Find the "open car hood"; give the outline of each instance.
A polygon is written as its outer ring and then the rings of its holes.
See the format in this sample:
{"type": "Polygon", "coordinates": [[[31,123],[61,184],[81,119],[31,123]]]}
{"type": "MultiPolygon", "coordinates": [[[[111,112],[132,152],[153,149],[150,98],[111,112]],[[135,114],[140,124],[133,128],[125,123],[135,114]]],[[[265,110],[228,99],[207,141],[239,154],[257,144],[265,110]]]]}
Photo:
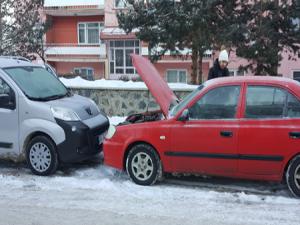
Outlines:
{"type": "Polygon", "coordinates": [[[154,66],[148,59],[142,56],[138,55],[132,54],[132,60],[133,64],[141,78],[145,83],[148,88],[155,99],[160,106],[162,111],[166,118],[168,115],[169,109],[171,104],[176,102],[179,100],[178,99],[174,93],[169,87],[166,81],[163,79],[154,66]]]}

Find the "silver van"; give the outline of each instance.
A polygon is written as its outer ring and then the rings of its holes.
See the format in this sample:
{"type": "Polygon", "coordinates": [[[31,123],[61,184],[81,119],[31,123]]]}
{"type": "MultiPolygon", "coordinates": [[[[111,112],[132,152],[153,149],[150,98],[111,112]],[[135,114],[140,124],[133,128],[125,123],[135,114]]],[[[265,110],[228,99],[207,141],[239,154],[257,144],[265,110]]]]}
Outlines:
{"type": "Polygon", "coordinates": [[[70,163],[84,160],[101,152],[103,141],[109,127],[109,119],[99,109],[93,101],[87,98],[72,94],[57,78],[47,71],[44,67],[21,60],[0,58],[0,158],[16,161],[26,160],[29,167],[34,174],[41,175],[49,175],[54,173],[60,163],[70,163]]]}

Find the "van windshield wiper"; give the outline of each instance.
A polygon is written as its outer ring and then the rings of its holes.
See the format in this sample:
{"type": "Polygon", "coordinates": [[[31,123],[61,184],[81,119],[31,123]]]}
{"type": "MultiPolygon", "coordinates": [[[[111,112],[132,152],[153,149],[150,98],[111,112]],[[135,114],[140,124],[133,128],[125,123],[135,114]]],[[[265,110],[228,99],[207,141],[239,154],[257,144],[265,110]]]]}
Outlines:
{"type": "Polygon", "coordinates": [[[68,91],[66,94],[56,95],[54,95],[46,97],[36,97],[26,96],[30,99],[36,101],[49,101],[58,99],[62,98],[66,96],[70,96],[69,95],[68,91]]]}
{"type": "Polygon", "coordinates": [[[54,100],[58,99],[63,98],[67,96],[68,96],[68,91],[66,94],[54,95],[42,98],[46,101],[54,100]]]}

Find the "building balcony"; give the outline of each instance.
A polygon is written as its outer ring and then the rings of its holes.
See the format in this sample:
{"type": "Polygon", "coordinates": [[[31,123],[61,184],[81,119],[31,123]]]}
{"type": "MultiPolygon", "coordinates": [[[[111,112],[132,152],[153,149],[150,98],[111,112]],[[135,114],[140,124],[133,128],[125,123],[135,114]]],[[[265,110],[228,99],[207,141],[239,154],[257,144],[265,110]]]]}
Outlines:
{"type": "Polygon", "coordinates": [[[72,1],[52,0],[45,0],[44,7],[44,12],[46,15],[55,16],[89,16],[104,15],[104,0],[80,0],[72,1]]]}
{"type": "Polygon", "coordinates": [[[54,43],[49,43],[45,44],[45,51],[46,59],[47,61],[58,62],[105,62],[107,58],[106,51],[106,46],[105,44],[93,45],[86,45],[67,43],[60,44],[54,43]]]}

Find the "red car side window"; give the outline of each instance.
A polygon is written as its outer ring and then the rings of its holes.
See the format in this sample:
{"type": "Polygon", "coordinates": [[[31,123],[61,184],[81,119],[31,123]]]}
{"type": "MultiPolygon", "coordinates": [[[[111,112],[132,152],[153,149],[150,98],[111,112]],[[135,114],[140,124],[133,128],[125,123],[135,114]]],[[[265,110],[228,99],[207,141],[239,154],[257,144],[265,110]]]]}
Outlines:
{"type": "Polygon", "coordinates": [[[197,102],[189,109],[189,115],[191,120],[204,119],[234,119],[236,114],[238,103],[240,92],[240,86],[227,86],[223,87],[219,87],[211,90],[207,93],[197,102]]]}
{"type": "Polygon", "coordinates": [[[284,109],[287,96],[287,92],[280,88],[268,86],[248,86],[247,90],[246,101],[246,108],[245,117],[254,119],[267,118],[280,118],[284,117],[284,109]]]}
{"type": "Polygon", "coordinates": [[[289,93],[288,96],[287,105],[286,116],[292,118],[300,118],[300,102],[296,97],[289,93]]]}

